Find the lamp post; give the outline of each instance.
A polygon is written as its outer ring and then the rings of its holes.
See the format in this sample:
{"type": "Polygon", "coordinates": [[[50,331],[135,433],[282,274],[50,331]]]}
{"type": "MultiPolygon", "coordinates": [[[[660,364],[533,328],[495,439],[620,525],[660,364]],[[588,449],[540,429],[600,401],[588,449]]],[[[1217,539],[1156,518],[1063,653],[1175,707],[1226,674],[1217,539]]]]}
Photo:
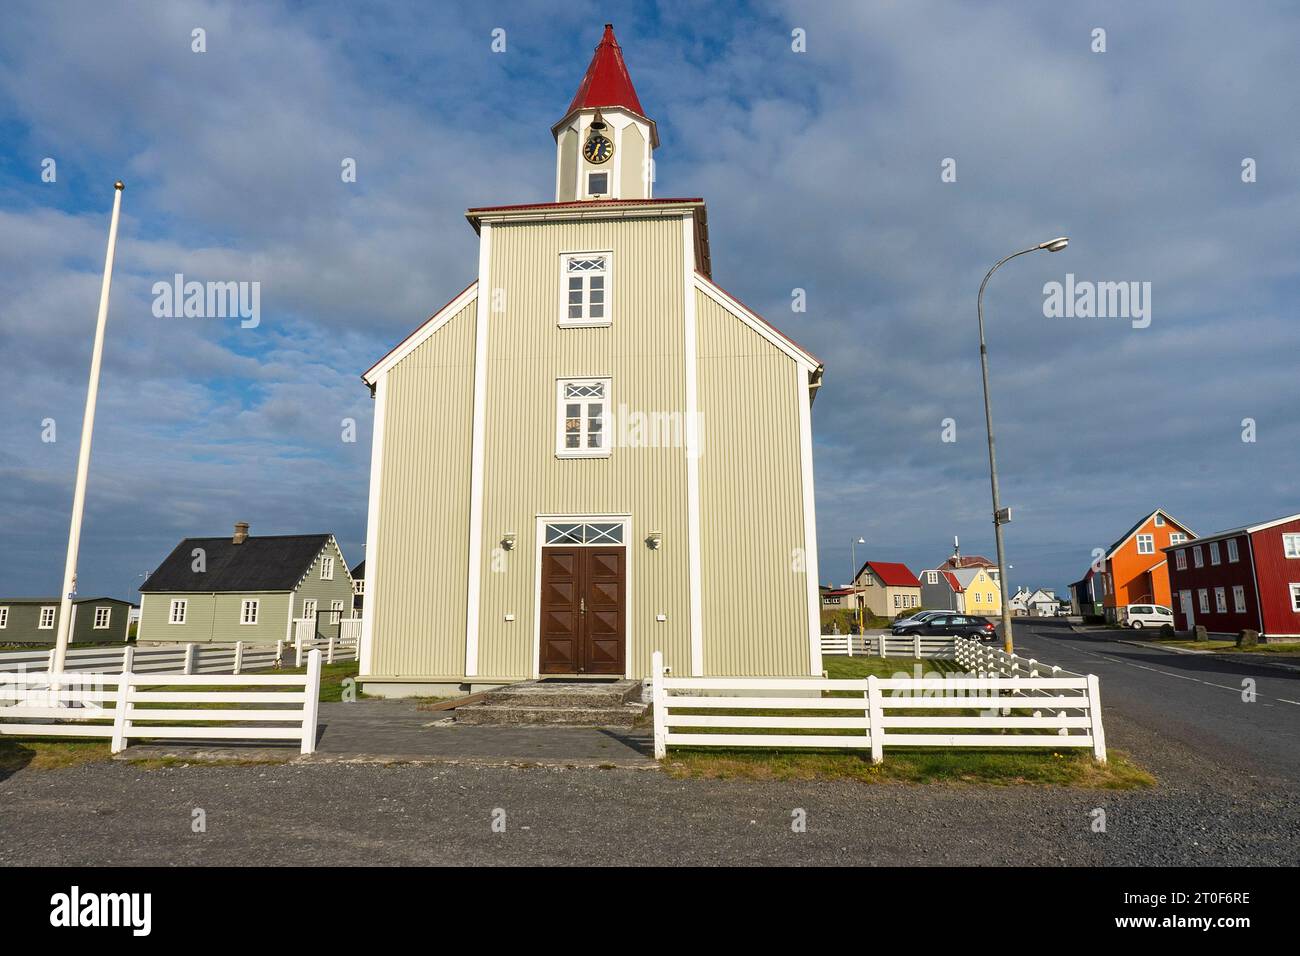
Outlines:
{"type": "Polygon", "coordinates": [[[859,600],[859,590],[857,580],[857,567],[855,553],[855,544],[865,544],[865,539],[860,535],[855,541],[851,539],[851,581],[853,586],[854,604],[854,613],[858,623],[860,633],[864,632],[861,610],[861,604],[859,600]]]}
{"type": "Polygon", "coordinates": [[[996,549],[998,563],[1004,643],[1004,650],[1011,654],[1014,648],[1007,582],[1002,525],[1010,520],[1010,509],[1002,509],[995,453],[995,443],[990,404],[988,363],[982,307],[982,300],[985,288],[994,272],[1009,260],[1028,253],[1043,250],[1051,252],[1059,252],[1068,246],[1068,237],[1059,237],[1011,254],[1000,260],[989,270],[980,286],[977,298],[977,312],[979,328],[979,343],[988,447],[996,549]]]}

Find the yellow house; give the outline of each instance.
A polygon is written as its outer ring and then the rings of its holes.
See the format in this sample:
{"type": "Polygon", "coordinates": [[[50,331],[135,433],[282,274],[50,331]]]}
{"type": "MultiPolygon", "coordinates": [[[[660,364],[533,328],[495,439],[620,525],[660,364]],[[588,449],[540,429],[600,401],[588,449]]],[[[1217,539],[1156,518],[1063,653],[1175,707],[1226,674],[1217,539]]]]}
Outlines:
{"type": "Polygon", "coordinates": [[[950,572],[957,580],[963,590],[959,598],[959,610],[969,614],[1000,616],[1002,608],[1000,583],[997,579],[995,568],[977,566],[954,569],[950,572]]]}
{"type": "Polygon", "coordinates": [[[555,202],[471,208],[466,217],[480,239],[476,278],[362,376],[375,401],[360,669],[365,692],[387,696],[466,692],[546,675],[646,677],[656,649],[675,675],[820,675],[822,667],[810,416],[823,365],[713,281],[705,204],[698,198],[655,198],[652,154],[659,145],[657,128],[639,103],[612,29],[608,25],[577,94],[551,133],[555,141],[555,202]],[[761,604],[761,614],[738,614],[736,596],[761,604]]]}

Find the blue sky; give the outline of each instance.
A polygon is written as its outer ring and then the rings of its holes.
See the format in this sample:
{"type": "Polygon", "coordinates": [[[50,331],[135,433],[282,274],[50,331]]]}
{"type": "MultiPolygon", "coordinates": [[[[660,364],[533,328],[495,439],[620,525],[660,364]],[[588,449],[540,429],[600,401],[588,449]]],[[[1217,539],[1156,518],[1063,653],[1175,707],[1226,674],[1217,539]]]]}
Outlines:
{"type": "Polygon", "coordinates": [[[1016,510],[1007,534],[1012,584],[1061,588],[1141,515],[1161,505],[1200,533],[1297,511],[1297,223],[1300,219],[1298,13],[1282,3],[1020,4],[895,3],[423,4],[267,3],[248,7],[183,0],[162,4],[9,3],[0,43],[0,351],[10,358],[0,389],[0,594],[57,593],[113,179],[127,181],[83,540],[80,593],[125,595],[186,534],[223,534],[241,518],[257,533],[335,531],[350,562],[362,559],[372,405],[357,375],[473,277],[477,246],[462,214],[467,206],[552,199],[554,168],[549,128],[569,102],[606,20],[614,22],[643,105],[660,127],[656,192],[708,200],[715,279],[826,361],[826,381],[813,412],[823,581],[849,576],[849,538],[867,537],[857,557],[905,561],[916,570],[944,559],[957,533],[966,552],[993,553],[973,299],[985,270],[1005,253],[1062,233],[1073,239],[1067,253],[1022,257],[1001,270],[985,297],[1004,500],[1016,510]],[[154,318],[151,285],[180,271],[188,278],[262,282],[262,323],[253,330],[228,320],[154,318]],[[1151,282],[1152,322],[1043,317],[1043,285],[1069,273],[1086,280],[1151,282]],[[791,312],[791,289],[807,289],[808,312],[791,312]],[[357,183],[340,181],[342,158],[357,159],[357,183]],[[342,419],[358,421],[357,442],[340,441],[342,419]],[[792,29],[806,30],[807,53],[791,52],[792,29]],[[207,53],[191,52],[193,28],[206,30],[207,53]],[[57,161],[57,182],[41,182],[43,158],[57,161]],[[1242,183],[1242,159],[1256,160],[1257,182],[1242,183]],[[956,420],[957,442],[940,441],[943,419],[956,420]],[[506,53],[490,51],[493,29],[506,30],[506,53]],[[940,181],[943,159],[956,159],[956,182],[940,181]],[[1241,441],[1243,418],[1256,421],[1257,441],[1241,441]],[[57,442],[41,441],[44,419],[56,420],[57,442]],[[1106,30],[1106,52],[1092,52],[1094,28],[1106,30]]]}

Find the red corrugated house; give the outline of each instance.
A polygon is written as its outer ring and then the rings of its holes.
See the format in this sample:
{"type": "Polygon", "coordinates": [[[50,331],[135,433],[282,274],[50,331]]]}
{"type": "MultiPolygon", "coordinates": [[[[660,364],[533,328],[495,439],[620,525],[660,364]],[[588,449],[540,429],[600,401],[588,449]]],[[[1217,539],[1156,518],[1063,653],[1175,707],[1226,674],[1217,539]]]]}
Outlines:
{"type": "Polygon", "coordinates": [[[1269,640],[1300,638],[1300,513],[1260,524],[1245,526],[1163,549],[1167,556],[1176,628],[1187,630],[1199,623],[1212,633],[1234,635],[1242,629],[1254,629],[1269,640]]]}

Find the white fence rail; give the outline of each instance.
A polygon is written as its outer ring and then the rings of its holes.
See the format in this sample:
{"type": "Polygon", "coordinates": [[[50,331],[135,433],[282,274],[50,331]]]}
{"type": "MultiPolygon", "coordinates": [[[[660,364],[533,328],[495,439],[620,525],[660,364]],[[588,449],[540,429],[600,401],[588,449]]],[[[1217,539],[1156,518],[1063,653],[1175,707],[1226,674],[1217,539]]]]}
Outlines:
{"type": "Polygon", "coordinates": [[[824,656],[849,656],[906,657],[916,659],[953,659],[955,655],[955,637],[911,635],[898,636],[887,634],[825,634],[821,635],[821,651],[824,656]]]}
{"type": "MultiPolygon", "coordinates": [[[[160,673],[189,674],[202,673],[239,674],[249,671],[272,669],[282,657],[285,642],[279,641],[272,645],[242,642],[231,644],[184,644],[162,647],[73,647],[68,650],[65,670],[89,673],[116,673],[128,669],[124,663],[130,655],[135,673],[160,673]]],[[[51,669],[53,662],[54,650],[35,649],[30,651],[0,651],[0,670],[51,669]]]]}
{"type": "Polygon", "coordinates": [[[305,654],[314,649],[321,651],[327,664],[343,661],[354,661],[359,660],[360,619],[344,619],[339,622],[338,634],[332,632],[323,635],[318,632],[315,619],[311,618],[294,620],[294,642],[296,666],[301,666],[305,654]]]}
{"type": "Polygon", "coordinates": [[[1096,759],[1105,762],[1106,753],[1096,675],[1059,677],[1003,676],[829,680],[810,678],[672,678],[664,675],[661,651],[651,658],[655,756],[664,757],[668,746],[869,749],[874,763],[883,761],[885,747],[1014,748],[1091,748],[1096,759]]]}
{"type": "Polygon", "coordinates": [[[145,674],[132,671],[129,665],[123,672],[0,672],[0,735],[91,737],[110,738],[112,753],[121,752],[131,739],[211,739],[256,741],[297,740],[302,754],[314,753],[319,704],[321,654],[311,651],[305,674],[238,675],[230,674],[145,674]]]}

